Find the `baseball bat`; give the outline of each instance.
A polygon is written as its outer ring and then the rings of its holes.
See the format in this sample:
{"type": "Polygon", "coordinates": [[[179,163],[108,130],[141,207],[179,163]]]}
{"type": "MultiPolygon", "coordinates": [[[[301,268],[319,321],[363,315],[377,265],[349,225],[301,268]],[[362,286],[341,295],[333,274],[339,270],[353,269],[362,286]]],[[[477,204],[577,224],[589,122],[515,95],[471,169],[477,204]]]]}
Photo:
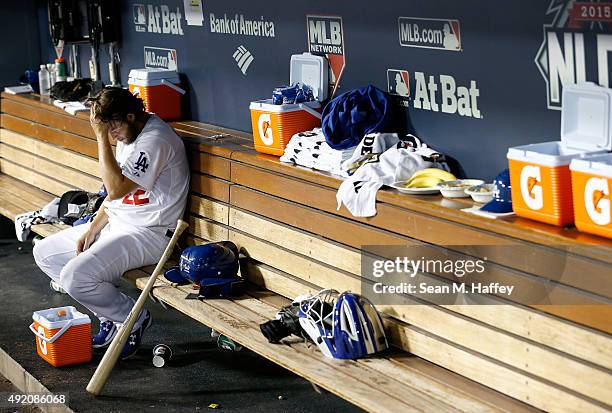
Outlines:
{"type": "Polygon", "coordinates": [[[100,394],[121,353],[121,352],[131,333],[133,327],[146,300],[155,283],[158,276],[163,270],[165,264],[171,255],[175,245],[183,231],[189,226],[185,221],[179,219],[175,231],[153,273],[149,278],[138,299],[131,310],[122,326],[106,351],[101,361],[89,382],[86,388],[88,392],[96,396],[100,394]]]}

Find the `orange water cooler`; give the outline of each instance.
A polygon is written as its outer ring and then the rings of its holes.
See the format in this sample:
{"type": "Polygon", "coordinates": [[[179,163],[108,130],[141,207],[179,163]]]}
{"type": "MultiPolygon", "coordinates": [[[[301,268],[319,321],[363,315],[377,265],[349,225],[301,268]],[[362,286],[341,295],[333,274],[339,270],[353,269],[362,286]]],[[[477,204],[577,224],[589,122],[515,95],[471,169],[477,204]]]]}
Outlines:
{"type": "Polygon", "coordinates": [[[315,101],[293,104],[274,105],[271,99],[260,100],[251,102],[250,106],[254,143],[254,147],[258,152],[282,156],[289,140],[297,133],[307,131],[321,126],[321,102],[327,98],[328,90],[328,63],[326,58],[308,53],[292,55],[290,66],[290,85],[299,82],[312,87],[315,101]]]}
{"type": "Polygon", "coordinates": [[[573,193],[573,203],[575,219],[575,224],[578,230],[606,237],[612,239],[612,199],[611,195],[612,183],[612,154],[606,154],[579,159],[573,159],[570,165],[573,193]]]}
{"type": "Polygon", "coordinates": [[[561,140],[513,147],[509,149],[507,155],[509,166],[512,190],[513,211],[519,216],[559,226],[571,225],[574,221],[574,204],[570,166],[572,160],[607,152],[612,149],[611,128],[612,90],[589,83],[583,83],[578,85],[569,85],[564,88],[561,122],[561,140]]]}
{"type": "Polygon", "coordinates": [[[185,90],[180,87],[180,80],[177,72],[172,70],[144,68],[146,69],[134,69],[130,70],[129,75],[128,85],[130,92],[140,97],[143,101],[148,112],[154,113],[164,120],[174,120],[181,119],[182,113],[181,100],[185,90]]]}
{"type": "Polygon", "coordinates": [[[33,312],[33,322],[29,327],[36,337],[36,345],[38,355],[55,367],[74,364],[86,363],[92,360],[92,345],[91,322],[89,316],[79,312],[72,306],[67,306],[33,312]]]}

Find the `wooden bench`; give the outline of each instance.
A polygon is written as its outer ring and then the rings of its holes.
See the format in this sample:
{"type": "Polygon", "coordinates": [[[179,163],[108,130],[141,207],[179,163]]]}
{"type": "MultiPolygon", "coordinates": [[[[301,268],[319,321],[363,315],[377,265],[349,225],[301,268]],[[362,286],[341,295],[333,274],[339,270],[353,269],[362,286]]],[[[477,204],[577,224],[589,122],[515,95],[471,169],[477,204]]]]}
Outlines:
{"type": "MultiPolygon", "coordinates": [[[[154,293],[157,298],[327,389],[370,411],[436,410],[443,407],[466,411],[499,409],[513,411],[528,409],[526,403],[546,411],[607,411],[612,403],[612,348],[609,298],[612,294],[609,278],[612,259],[610,241],[517,218],[495,222],[458,211],[470,205],[464,201],[446,202],[437,197],[406,197],[390,191],[380,191],[377,217],[357,220],[344,211],[336,211],[334,194],[340,182],[336,178],[304,169],[280,164],[276,158],[255,153],[246,134],[194,122],[174,122],[175,129],[185,139],[192,165],[189,243],[229,239],[237,243],[250,258],[243,266],[243,276],[262,288],[239,300],[185,301],[186,292],[161,283],[154,293]],[[360,254],[364,245],[414,245],[422,242],[462,252],[460,246],[473,244],[516,245],[533,249],[535,258],[529,260],[509,254],[493,257],[500,279],[536,288],[552,284],[557,298],[581,300],[582,306],[538,306],[489,297],[491,305],[417,305],[411,296],[398,297],[405,305],[381,306],[390,340],[400,352],[381,358],[350,362],[326,360],[314,349],[301,344],[269,345],[258,329],[259,322],[271,318],[287,298],[329,286],[341,290],[360,291],[360,254]],[[550,271],[551,261],[566,259],[562,278],[550,271]]],[[[96,185],[95,154],[87,153],[91,136],[85,130],[86,116],[71,117],[33,96],[3,96],[0,137],[0,171],[51,193],[75,182],[74,170],[96,185]],[[61,157],[49,157],[46,145],[65,152],[61,157]]],[[[127,275],[140,286],[147,274],[140,270],[127,275]]],[[[0,175],[0,185],[15,181],[0,175]]]]}

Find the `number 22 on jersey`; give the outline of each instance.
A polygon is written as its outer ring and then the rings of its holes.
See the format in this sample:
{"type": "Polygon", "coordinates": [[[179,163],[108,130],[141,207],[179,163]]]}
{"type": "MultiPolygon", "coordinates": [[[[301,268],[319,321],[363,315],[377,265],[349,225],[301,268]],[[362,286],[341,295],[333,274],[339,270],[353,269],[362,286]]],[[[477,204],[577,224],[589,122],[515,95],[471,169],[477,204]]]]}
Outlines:
{"type": "Polygon", "coordinates": [[[127,194],[123,199],[122,203],[124,204],[138,206],[148,204],[150,201],[148,197],[144,196],[147,193],[143,189],[139,189],[134,192],[127,194]]]}

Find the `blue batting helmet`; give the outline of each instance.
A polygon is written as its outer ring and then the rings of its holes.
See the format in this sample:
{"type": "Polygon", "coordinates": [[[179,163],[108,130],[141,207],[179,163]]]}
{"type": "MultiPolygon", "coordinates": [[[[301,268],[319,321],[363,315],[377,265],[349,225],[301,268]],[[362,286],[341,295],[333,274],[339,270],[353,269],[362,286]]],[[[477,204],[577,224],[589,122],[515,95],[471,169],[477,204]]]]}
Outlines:
{"type": "Polygon", "coordinates": [[[206,284],[208,279],[213,279],[236,278],[239,269],[238,250],[235,244],[228,241],[188,247],[182,252],[179,263],[179,266],[166,271],[165,276],[171,282],[183,283],[189,281],[201,285],[206,284]]]}

